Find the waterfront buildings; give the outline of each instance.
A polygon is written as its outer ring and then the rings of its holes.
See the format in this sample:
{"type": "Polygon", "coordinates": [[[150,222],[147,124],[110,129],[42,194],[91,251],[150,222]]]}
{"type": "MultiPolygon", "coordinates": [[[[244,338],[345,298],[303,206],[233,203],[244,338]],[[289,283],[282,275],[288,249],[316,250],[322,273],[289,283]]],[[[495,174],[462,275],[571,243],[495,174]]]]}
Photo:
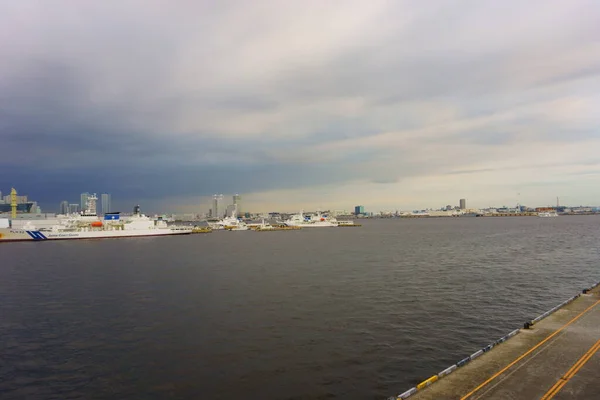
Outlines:
{"type": "MultiPolygon", "coordinates": [[[[41,210],[36,201],[29,200],[27,195],[15,195],[16,205],[16,213],[41,213],[41,210]]],[[[0,213],[10,213],[12,210],[12,204],[11,194],[6,195],[2,197],[1,192],[0,193],[0,213]]]]}
{"type": "Polygon", "coordinates": [[[102,194],[101,195],[101,208],[102,214],[106,214],[111,212],[111,195],[106,193],[102,194]]]}
{"type": "Polygon", "coordinates": [[[459,204],[460,204],[459,207],[461,210],[465,210],[466,208],[466,199],[460,199],[459,204]]]}
{"type": "Polygon", "coordinates": [[[233,205],[236,206],[237,206],[237,211],[238,215],[243,215],[242,211],[241,202],[242,199],[240,195],[239,194],[235,194],[234,196],[233,194],[233,205]]]}
{"type": "Polygon", "coordinates": [[[355,209],[354,214],[356,215],[360,215],[365,214],[364,206],[360,205],[356,206],[355,205],[355,209]]]}
{"type": "Polygon", "coordinates": [[[221,203],[223,199],[223,195],[221,194],[217,194],[213,195],[213,206],[211,210],[211,217],[215,218],[219,218],[223,217],[223,210],[221,210],[221,203]]]}
{"type": "MultiPolygon", "coordinates": [[[[226,216],[229,217],[233,216],[233,215],[236,210],[236,205],[234,204],[232,205],[228,205],[225,212],[226,216]]],[[[237,212],[237,216],[240,216],[239,211],[237,212]]]]}
{"type": "Polygon", "coordinates": [[[69,202],[65,200],[60,203],[59,213],[64,215],[69,214],[69,202]]]}
{"type": "Polygon", "coordinates": [[[87,192],[83,192],[85,193],[81,193],[80,198],[80,210],[85,210],[87,206],[88,200],[88,199],[90,196],[91,195],[87,192]]]}

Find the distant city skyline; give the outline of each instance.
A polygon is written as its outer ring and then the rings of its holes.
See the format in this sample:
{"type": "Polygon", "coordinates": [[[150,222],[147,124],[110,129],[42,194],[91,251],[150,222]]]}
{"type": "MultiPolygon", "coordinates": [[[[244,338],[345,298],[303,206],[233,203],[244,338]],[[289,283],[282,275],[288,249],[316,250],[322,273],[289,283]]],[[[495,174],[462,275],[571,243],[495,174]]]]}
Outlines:
{"type": "MultiPolygon", "coordinates": [[[[434,203],[428,205],[424,204],[409,207],[398,204],[390,207],[378,207],[374,204],[358,205],[340,204],[331,204],[323,201],[316,204],[302,203],[294,207],[287,203],[273,204],[273,207],[261,209],[257,206],[240,212],[238,207],[238,215],[274,212],[295,213],[301,210],[308,211],[328,211],[338,213],[343,211],[347,214],[357,214],[376,215],[380,213],[394,213],[399,212],[453,210],[513,209],[523,207],[532,209],[559,206],[568,208],[585,207],[597,208],[600,203],[573,203],[561,201],[559,197],[554,198],[554,204],[550,201],[543,203],[535,203],[523,202],[520,192],[515,198],[517,202],[493,202],[489,204],[472,204],[465,198],[458,199],[458,203],[445,205],[441,202],[434,203]]],[[[219,218],[232,213],[235,208],[235,204],[241,205],[242,195],[237,193],[234,194],[220,194],[207,198],[201,198],[196,204],[179,209],[175,203],[172,207],[160,208],[153,208],[143,203],[144,211],[151,214],[170,214],[177,213],[213,216],[212,211],[215,199],[218,199],[218,209],[219,218]]],[[[67,200],[63,200],[57,206],[44,208],[43,213],[73,213],[84,211],[79,204],[71,203],[67,200]]],[[[102,193],[99,198],[100,204],[97,212],[102,214],[115,211],[112,206],[112,195],[108,193],[102,193]]],[[[18,204],[28,203],[32,211],[40,210],[38,202],[30,200],[29,194],[18,191],[17,200],[18,204]]],[[[10,203],[8,195],[0,199],[0,205],[4,204],[5,212],[9,210],[8,203],[10,203]]],[[[117,211],[129,213],[132,205],[117,208],[117,211]]],[[[78,196],[85,199],[92,194],[84,192],[78,196]]],[[[21,205],[18,212],[25,210],[21,205]]]]}
{"type": "Polygon", "coordinates": [[[263,2],[177,2],[165,8],[161,3],[54,1],[51,8],[32,0],[0,3],[5,41],[0,44],[0,106],[2,110],[0,180],[34,196],[43,209],[56,209],[63,200],[82,205],[81,192],[111,193],[113,210],[129,210],[138,203],[147,211],[208,212],[213,193],[226,194],[223,211],[234,193],[243,194],[243,211],[352,208],[361,203],[369,210],[438,207],[466,198],[469,207],[524,204],[553,206],[558,195],[565,204],[593,204],[600,201],[600,133],[600,106],[599,6],[584,0],[558,2],[509,0],[502,2],[343,1],[263,2]]]}
{"type": "MultiPolygon", "coordinates": [[[[463,200],[465,209],[503,208],[505,207],[512,208],[518,205],[533,207],[553,207],[557,205],[559,198],[555,197],[545,202],[535,203],[522,201],[522,196],[518,195],[507,201],[493,201],[488,203],[478,202],[470,202],[464,198],[459,199],[454,205],[443,206],[444,201],[430,201],[426,203],[409,206],[399,204],[388,206],[379,207],[374,203],[360,206],[368,212],[392,211],[430,210],[462,208],[463,200]]],[[[272,207],[261,207],[262,202],[256,203],[250,201],[250,208],[241,212],[238,207],[238,214],[242,215],[246,212],[261,213],[274,211],[291,212],[296,212],[302,209],[309,210],[345,210],[349,212],[356,212],[356,202],[334,203],[323,201],[316,203],[306,202],[297,204],[293,206],[288,203],[273,203],[272,207]]],[[[179,212],[209,215],[214,207],[215,195],[208,197],[200,197],[195,204],[182,206],[175,204],[161,208],[151,203],[143,204],[145,211],[153,213],[175,213],[179,212]]],[[[216,195],[218,199],[218,209],[221,216],[230,213],[234,204],[241,205],[242,195],[235,192],[235,194],[222,194],[216,195]]],[[[103,213],[115,211],[112,202],[112,194],[104,193],[99,196],[99,212],[103,213]],[[104,204],[108,204],[109,211],[106,211],[104,204]],[[108,196],[108,202],[105,201],[105,196],[108,196]]],[[[43,208],[48,212],[63,212],[65,207],[72,212],[73,204],[65,200],[60,202],[58,206],[48,206],[43,208]]],[[[594,207],[600,205],[600,200],[596,203],[573,203],[560,201],[560,204],[569,207],[587,206],[594,207]]],[[[133,202],[117,207],[116,211],[127,212],[137,203],[133,202]]],[[[28,201],[28,195],[18,195],[18,202],[28,201]]],[[[86,199],[90,192],[85,192],[78,195],[82,199],[86,199]]],[[[76,204],[77,212],[84,210],[80,204],[76,204]]],[[[252,201],[252,195],[243,197],[249,197],[252,201]]]]}
{"type": "MultiPolygon", "coordinates": [[[[282,210],[288,212],[293,212],[303,209],[325,209],[338,210],[342,209],[353,211],[358,202],[348,198],[343,201],[333,201],[325,198],[320,201],[315,201],[304,194],[297,192],[289,195],[290,201],[279,193],[266,196],[267,200],[262,195],[244,194],[244,208],[242,212],[267,212],[275,210],[282,210]],[[281,202],[276,201],[281,198],[281,202]]],[[[110,211],[128,212],[135,205],[139,203],[149,212],[166,212],[209,213],[214,205],[214,196],[194,196],[181,202],[168,202],[152,200],[142,201],[138,199],[118,199],[115,207],[112,198],[110,194],[110,211]]],[[[466,203],[466,208],[513,207],[518,204],[536,207],[557,206],[557,196],[551,195],[544,201],[536,201],[531,197],[521,194],[501,196],[497,199],[483,200],[477,197],[473,199],[464,199],[466,203]]],[[[438,199],[428,199],[422,203],[414,202],[402,202],[402,197],[396,202],[386,199],[387,203],[383,203],[376,198],[365,204],[369,211],[396,210],[438,209],[443,208],[442,204],[449,203],[452,207],[460,207],[460,200],[453,200],[445,197],[438,199]]],[[[561,205],[572,207],[579,206],[595,206],[600,204],[600,197],[586,202],[573,201],[569,196],[559,197],[561,205]]],[[[239,197],[237,201],[241,204],[242,195],[236,194],[223,194],[219,201],[220,213],[225,214],[227,206],[233,204],[235,195],[239,197]]],[[[50,212],[61,212],[63,199],[57,203],[37,202],[43,210],[50,212]]],[[[78,211],[85,210],[81,206],[83,200],[87,203],[88,192],[84,192],[77,195],[79,199],[77,206],[78,211]]],[[[27,195],[19,196],[19,202],[26,201],[27,195]]],[[[99,197],[100,206],[98,211],[102,211],[102,195],[99,197]]],[[[32,196],[36,199],[40,197],[34,192],[32,196]]],[[[68,201],[69,209],[72,209],[72,203],[68,201]]],[[[23,185],[13,185],[19,188],[23,185]]],[[[24,192],[19,189],[19,194],[24,192]]],[[[8,194],[3,196],[8,199],[8,194]]],[[[67,198],[58,194],[59,197],[67,198]]]]}

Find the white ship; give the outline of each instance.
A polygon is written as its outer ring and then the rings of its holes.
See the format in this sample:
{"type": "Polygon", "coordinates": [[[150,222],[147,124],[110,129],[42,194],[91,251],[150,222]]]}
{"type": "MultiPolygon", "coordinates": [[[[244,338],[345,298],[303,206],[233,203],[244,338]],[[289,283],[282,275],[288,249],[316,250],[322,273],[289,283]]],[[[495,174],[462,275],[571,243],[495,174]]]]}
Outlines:
{"type": "Polygon", "coordinates": [[[340,220],[336,223],[338,223],[338,226],[353,226],[358,225],[352,220],[340,220]]]}
{"type": "Polygon", "coordinates": [[[544,212],[540,212],[538,213],[538,217],[558,217],[558,216],[557,212],[553,211],[552,212],[548,211],[544,212]]]}
{"type": "Polygon", "coordinates": [[[287,220],[283,222],[287,226],[293,226],[305,228],[306,227],[338,227],[338,222],[335,218],[324,215],[318,212],[314,215],[304,215],[302,211],[298,214],[294,214],[287,220]]]}
{"type": "Polygon", "coordinates": [[[257,230],[263,230],[261,231],[268,230],[274,230],[275,228],[274,226],[267,222],[266,223],[263,217],[260,224],[256,224],[250,225],[249,223],[249,227],[250,227],[257,230]]]}
{"type": "Polygon", "coordinates": [[[167,226],[166,222],[161,220],[154,220],[140,213],[139,206],[135,207],[134,215],[122,218],[119,213],[106,214],[101,220],[96,213],[96,206],[97,196],[88,197],[87,210],[79,214],[69,216],[58,221],[58,224],[48,227],[37,229],[32,221],[28,221],[22,228],[10,228],[7,220],[1,226],[9,226],[0,228],[0,242],[10,241],[87,239],[152,236],[191,234],[193,230],[189,227],[176,228],[167,226]]]}
{"type": "Polygon", "coordinates": [[[237,217],[237,206],[236,204],[232,212],[231,216],[223,218],[222,220],[209,224],[212,229],[219,230],[224,230],[222,229],[233,231],[245,231],[250,229],[248,225],[237,217]]]}

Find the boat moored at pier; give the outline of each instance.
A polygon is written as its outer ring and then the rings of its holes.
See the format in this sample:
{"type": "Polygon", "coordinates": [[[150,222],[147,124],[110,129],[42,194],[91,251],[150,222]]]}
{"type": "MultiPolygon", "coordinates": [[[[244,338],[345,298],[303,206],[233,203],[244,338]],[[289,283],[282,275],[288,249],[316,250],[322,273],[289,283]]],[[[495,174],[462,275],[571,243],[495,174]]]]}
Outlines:
{"type": "Polygon", "coordinates": [[[294,214],[283,223],[287,226],[294,226],[303,228],[318,227],[338,227],[338,222],[336,218],[325,215],[318,212],[313,215],[305,215],[302,211],[298,214],[294,214]]]}
{"type": "Polygon", "coordinates": [[[151,236],[179,235],[192,233],[192,227],[178,227],[168,226],[166,222],[160,219],[155,220],[141,213],[137,205],[133,215],[121,217],[120,213],[107,213],[102,220],[96,213],[96,204],[97,196],[89,196],[86,211],[60,220],[54,226],[37,229],[33,221],[29,221],[20,228],[12,228],[9,223],[2,223],[0,230],[0,242],[15,241],[29,241],[83,239],[117,238],[151,236]]]}

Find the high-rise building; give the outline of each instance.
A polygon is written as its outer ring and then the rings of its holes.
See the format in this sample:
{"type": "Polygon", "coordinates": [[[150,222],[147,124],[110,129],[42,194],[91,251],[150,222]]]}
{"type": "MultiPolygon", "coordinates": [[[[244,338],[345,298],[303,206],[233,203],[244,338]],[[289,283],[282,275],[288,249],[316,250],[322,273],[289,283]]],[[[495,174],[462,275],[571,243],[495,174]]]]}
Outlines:
{"type": "Polygon", "coordinates": [[[106,214],[111,212],[111,195],[106,193],[102,194],[101,195],[101,206],[102,214],[106,214]]]}
{"type": "Polygon", "coordinates": [[[233,205],[228,205],[225,212],[227,217],[239,216],[240,215],[238,211],[236,214],[236,206],[235,204],[233,205]],[[235,214],[237,215],[234,215],[235,214]]]}
{"type": "Polygon", "coordinates": [[[87,209],[87,205],[88,199],[90,195],[88,192],[84,192],[86,193],[81,193],[80,198],[80,210],[84,211],[87,209]]]}
{"type": "Polygon", "coordinates": [[[233,195],[233,205],[236,206],[237,206],[237,211],[238,215],[244,215],[242,214],[242,210],[241,203],[242,199],[241,195],[237,194],[233,195]]]}
{"type": "Polygon", "coordinates": [[[69,202],[65,200],[60,203],[59,213],[64,215],[69,214],[69,202]]]}
{"type": "Polygon", "coordinates": [[[466,209],[466,199],[460,199],[459,203],[460,205],[460,209],[462,210],[466,209]]]}
{"type": "Polygon", "coordinates": [[[354,214],[357,215],[365,214],[364,206],[360,205],[359,206],[355,206],[355,209],[354,214]]]}
{"type": "Polygon", "coordinates": [[[213,213],[212,217],[215,218],[219,218],[223,217],[223,211],[220,207],[220,203],[223,199],[223,195],[221,194],[215,194],[213,197],[213,207],[212,209],[213,213]]]}
{"type": "Polygon", "coordinates": [[[69,214],[74,214],[78,213],[79,209],[79,204],[73,203],[71,204],[69,204],[69,214]]]}

